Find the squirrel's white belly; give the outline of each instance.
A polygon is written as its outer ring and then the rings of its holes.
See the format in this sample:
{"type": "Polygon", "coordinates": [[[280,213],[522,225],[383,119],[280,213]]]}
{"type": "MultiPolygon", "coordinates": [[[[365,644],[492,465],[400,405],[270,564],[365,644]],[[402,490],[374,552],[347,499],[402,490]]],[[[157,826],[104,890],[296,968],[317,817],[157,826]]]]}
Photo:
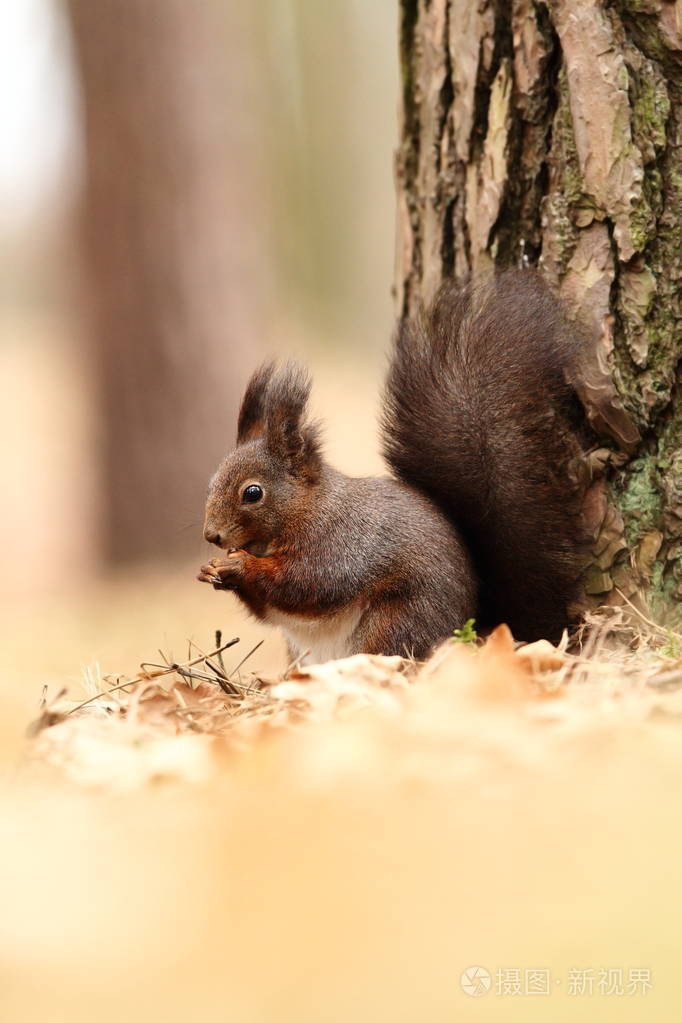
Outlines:
{"type": "Polygon", "coordinates": [[[268,624],[281,627],[291,647],[293,655],[301,657],[301,664],[314,664],[348,656],[358,652],[354,639],[354,634],[364,611],[364,605],[354,604],[338,612],[316,617],[304,617],[269,608],[264,618],[268,624]]]}

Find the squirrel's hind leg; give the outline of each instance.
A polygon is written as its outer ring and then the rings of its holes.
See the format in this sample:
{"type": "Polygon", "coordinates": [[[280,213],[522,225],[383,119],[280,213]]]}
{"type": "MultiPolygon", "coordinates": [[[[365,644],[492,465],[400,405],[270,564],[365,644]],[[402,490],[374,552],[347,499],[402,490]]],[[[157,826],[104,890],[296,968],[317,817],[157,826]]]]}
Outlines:
{"type": "Polygon", "coordinates": [[[403,599],[384,597],[370,607],[363,616],[354,637],[358,652],[391,656],[399,656],[421,660],[426,659],[437,645],[451,634],[457,623],[446,622],[428,605],[422,607],[419,603],[403,599]]]}

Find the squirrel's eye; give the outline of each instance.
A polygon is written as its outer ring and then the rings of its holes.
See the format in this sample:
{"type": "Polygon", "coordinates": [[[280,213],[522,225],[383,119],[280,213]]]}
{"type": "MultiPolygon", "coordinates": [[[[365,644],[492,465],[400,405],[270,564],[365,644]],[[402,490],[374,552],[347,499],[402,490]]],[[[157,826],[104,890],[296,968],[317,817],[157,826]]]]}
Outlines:
{"type": "Polygon", "coordinates": [[[253,484],[246,487],[243,493],[242,498],[243,503],[248,504],[257,502],[263,497],[263,489],[258,484],[253,484]]]}

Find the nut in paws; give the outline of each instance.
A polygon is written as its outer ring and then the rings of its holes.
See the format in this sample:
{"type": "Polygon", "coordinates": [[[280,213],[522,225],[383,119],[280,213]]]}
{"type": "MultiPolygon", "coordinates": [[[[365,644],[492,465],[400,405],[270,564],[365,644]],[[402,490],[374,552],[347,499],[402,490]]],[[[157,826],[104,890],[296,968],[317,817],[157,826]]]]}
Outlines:
{"type": "Polygon", "coordinates": [[[234,552],[225,557],[215,557],[202,566],[197,577],[199,581],[210,583],[217,589],[229,587],[230,583],[240,574],[242,567],[242,561],[241,552],[234,552]]]}

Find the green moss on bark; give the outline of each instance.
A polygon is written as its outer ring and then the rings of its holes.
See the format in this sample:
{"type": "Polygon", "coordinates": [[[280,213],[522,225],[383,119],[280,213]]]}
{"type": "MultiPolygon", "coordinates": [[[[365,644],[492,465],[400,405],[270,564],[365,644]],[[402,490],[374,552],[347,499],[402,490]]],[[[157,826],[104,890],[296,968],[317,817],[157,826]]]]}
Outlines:
{"type": "Polygon", "coordinates": [[[663,508],[663,502],[656,458],[654,453],[644,455],[632,461],[616,482],[615,489],[618,504],[624,519],[626,539],[630,547],[634,547],[644,534],[660,527],[663,508]]]}

